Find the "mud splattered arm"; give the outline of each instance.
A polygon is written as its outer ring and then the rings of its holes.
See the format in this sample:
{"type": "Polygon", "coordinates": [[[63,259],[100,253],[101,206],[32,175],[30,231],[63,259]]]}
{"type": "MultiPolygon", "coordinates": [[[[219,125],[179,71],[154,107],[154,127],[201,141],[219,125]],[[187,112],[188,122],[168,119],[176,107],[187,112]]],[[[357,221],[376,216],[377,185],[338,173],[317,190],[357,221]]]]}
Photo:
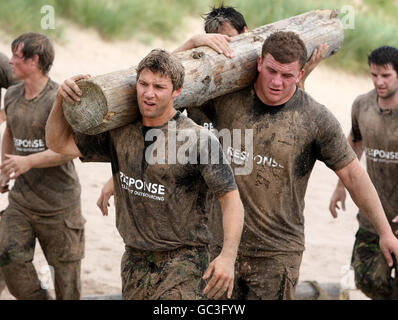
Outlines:
{"type": "Polygon", "coordinates": [[[222,250],[219,256],[214,259],[210,264],[203,277],[205,280],[210,279],[204,291],[207,297],[217,299],[221,297],[226,291],[228,299],[231,297],[234,283],[234,266],[237,255],[239,245],[243,226],[244,214],[244,210],[240,198],[238,190],[234,190],[227,193],[219,198],[223,216],[223,221],[224,241],[222,250]]]}
{"type": "Polygon", "coordinates": [[[72,128],[64,116],[62,105],[64,99],[70,103],[73,103],[80,100],[81,91],[75,82],[81,79],[87,78],[90,76],[78,75],[64,81],[58,90],[54,104],[46,125],[46,142],[48,147],[54,151],[59,153],[76,157],[81,157],[82,155],[74,140],[72,128]]]}

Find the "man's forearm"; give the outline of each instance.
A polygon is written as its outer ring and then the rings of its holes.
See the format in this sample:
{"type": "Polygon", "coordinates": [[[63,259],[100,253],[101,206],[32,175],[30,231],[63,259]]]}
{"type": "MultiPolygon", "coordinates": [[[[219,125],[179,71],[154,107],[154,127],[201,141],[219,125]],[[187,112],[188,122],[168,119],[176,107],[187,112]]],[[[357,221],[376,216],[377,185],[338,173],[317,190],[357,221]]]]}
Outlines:
{"type": "Polygon", "coordinates": [[[346,172],[342,173],[342,169],[338,174],[350,194],[352,199],[361,211],[367,217],[374,227],[377,233],[381,235],[387,232],[391,232],[391,228],[385,214],[376,190],[373,185],[367,173],[359,164],[358,160],[355,160],[346,167],[351,166],[350,170],[346,170],[346,172]]]}
{"type": "MultiPolygon", "coordinates": [[[[364,149],[363,141],[356,141],[354,142],[352,131],[351,131],[347,138],[347,140],[349,144],[350,145],[357,156],[358,160],[360,160],[362,156],[364,149]]],[[[344,185],[340,178],[339,180],[336,188],[344,188],[344,185]]]]}
{"type": "Polygon", "coordinates": [[[70,125],[65,118],[62,107],[63,100],[61,96],[57,96],[54,103],[52,110],[48,118],[46,126],[46,143],[49,148],[54,151],[61,153],[65,153],[64,146],[67,146],[69,141],[72,137],[72,129],[70,125]]]}
{"type": "Polygon", "coordinates": [[[234,190],[219,198],[223,215],[223,224],[224,240],[223,247],[221,253],[231,258],[231,259],[235,259],[238,251],[242,231],[243,227],[244,215],[244,210],[237,190],[234,190]]]}
{"type": "Polygon", "coordinates": [[[48,149],[48,150],[41,152],[29,155],[26,157],[30,160],[31,168],[44,168],[58,166],[65,163],[69,162],[69,161],[74,159],[74,157],[61,154],[60,154],[48,149]]]}
{"type": "Polygon", "coordinates": [[[188,40],[182,45],[173,51],[173,53],[181,52],[184,51],[189,50],[193,48],[194,48],[194,42],[192,38],[191,38],[188,40]]]}
{"type": "Polygon", "coordinates": [[[7,125],[5,130],[2,141],[1,158],[2,162],[4,161],[5,155],[6,154],[13,154],[14,152],[14,148],[13,139],[11,131],[7,125]]]}

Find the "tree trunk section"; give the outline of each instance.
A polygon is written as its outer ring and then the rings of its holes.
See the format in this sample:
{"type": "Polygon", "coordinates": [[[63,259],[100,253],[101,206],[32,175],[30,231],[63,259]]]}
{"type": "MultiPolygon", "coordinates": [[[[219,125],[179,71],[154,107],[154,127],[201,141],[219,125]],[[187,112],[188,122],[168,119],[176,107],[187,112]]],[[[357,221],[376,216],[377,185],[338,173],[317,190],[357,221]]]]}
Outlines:
{"type": "MultiPolygon", "coordinates": [[[[182,91],[175,101],[175,109],[186,108],[198,106],[209,100],[241,89],[253,83],[256,77],[257,58],[261,53],[262,45],[267,36],[276,31],[292,31],[298,33],[306,46],[309,58],[316,47],[325,42],[329,45],[326,57],[336,53],[341,47],[344,37],[343,27],[335,11],[325,10],[316,10],[257,28],[251,31],[234,37],[230,44],[235,56],[231,60],[207,47],[200,47],[175,54],[185,67],[185,79],[182,91]]],[[[80,102],[73,105],[64,102],[64,114],[73,129],[79,132],[92,135],[97,134],[131,123],[139,118],[139,111],[136,99],[136,75],[135,66],[131,68],[93,77],[88,80],[82,80],[77,82],[83,93],[80,102]]]]}

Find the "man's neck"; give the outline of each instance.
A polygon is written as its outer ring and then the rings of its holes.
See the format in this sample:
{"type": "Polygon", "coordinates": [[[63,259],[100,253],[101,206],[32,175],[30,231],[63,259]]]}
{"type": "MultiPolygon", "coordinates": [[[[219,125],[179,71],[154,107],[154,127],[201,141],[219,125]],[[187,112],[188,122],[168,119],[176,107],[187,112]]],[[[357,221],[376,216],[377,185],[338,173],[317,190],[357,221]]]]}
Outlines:
{"type": "Polygon", "coordinates": [[[380,109],[394,109],[398,108],[398,93],[397,93],[392,96],[387,98],[378,97],[378,104],[380,109]]]}
{"type": "Polygon", "coordinates": [[[177,110],[172,107],[173,108],[167,109],[167,111],[160,116],[156,118],[149,118],[143,117],[142,120],[143,125],[149,127],[157,127],[162,125],[166,123],[174,117],[177,112],[177,110]]]}
{"type": "Polygon", "coordinates": [[[28,78],[24,79],[25,95],[26,100],[30,100],[36,97],[40,94],[47,84],[49,77],[46,75],[41,74],[43,73],[37,73],[29,76],[28,78]]]}

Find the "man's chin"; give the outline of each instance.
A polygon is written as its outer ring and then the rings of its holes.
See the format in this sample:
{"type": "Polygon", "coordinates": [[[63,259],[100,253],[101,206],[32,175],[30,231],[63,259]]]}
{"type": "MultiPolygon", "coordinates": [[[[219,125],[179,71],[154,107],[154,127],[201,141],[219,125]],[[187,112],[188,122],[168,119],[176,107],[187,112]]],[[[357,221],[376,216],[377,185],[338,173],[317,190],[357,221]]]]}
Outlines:
{"type": "Polygon", "coordinates": [[[141,112],[142,116],[146,118],[156,118],[157,116],[155,112],[151,111],[144,111],[146,112],[141,112]]]}

